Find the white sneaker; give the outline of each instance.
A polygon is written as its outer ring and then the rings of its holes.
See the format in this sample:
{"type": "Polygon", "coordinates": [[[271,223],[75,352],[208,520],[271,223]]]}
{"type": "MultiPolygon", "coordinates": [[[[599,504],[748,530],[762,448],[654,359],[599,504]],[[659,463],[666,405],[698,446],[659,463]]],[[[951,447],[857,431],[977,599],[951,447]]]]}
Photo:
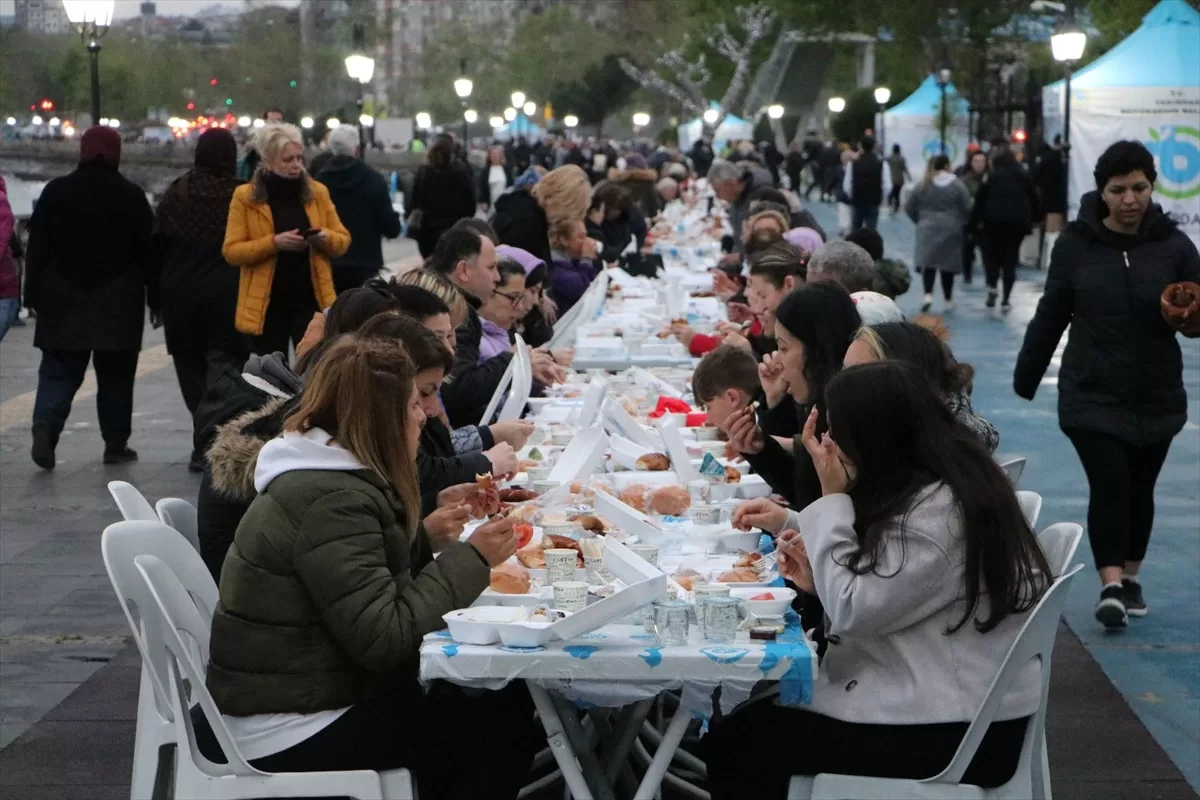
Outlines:
{"type": "Polygon", "coordinates": [[[954,309],[954,300],[947,300],[944,304],[944,312],[952,312],[954,309]]]}
{"type": "Polygon", "coordinates": [[[921,313],[928,313],[932,306],[932,294],[927,293],[923,295],[923,300],[921,309],[921,313]]]}

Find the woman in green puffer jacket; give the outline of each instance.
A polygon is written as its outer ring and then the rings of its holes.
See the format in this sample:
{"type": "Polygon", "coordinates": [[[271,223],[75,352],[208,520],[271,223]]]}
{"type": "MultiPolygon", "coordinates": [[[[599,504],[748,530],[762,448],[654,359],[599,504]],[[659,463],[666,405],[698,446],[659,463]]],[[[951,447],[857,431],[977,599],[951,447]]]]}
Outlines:
{"type": "MultiPolygon", "coordinates": [[[[284,435],[261,448],[254,475],[258,494],[241,521],[223,567],[219,603],[213,619],[207,684],[245,758],[268,772],[410,768],[424,797],[516,797],[537,745],[529,696],[522,685],[470,697],[447,685],[424,692],[416,679],[422,637],[443,628],[442,614],[470,605],[489,584],[490,569],[516,552],[511,519],[481,525],[468,541],[449,544],[434,561],[428,536],[419,521],[421,499],[414,458],[424,417],[415,388],[415,369],[404,345],[395,341],[348,336],[332,344],[310,374],[296,410],[284,422],[284,435]]],[[[207,757],[223,761],[207,723],[196,715],[198,743],[207,757]]]]}

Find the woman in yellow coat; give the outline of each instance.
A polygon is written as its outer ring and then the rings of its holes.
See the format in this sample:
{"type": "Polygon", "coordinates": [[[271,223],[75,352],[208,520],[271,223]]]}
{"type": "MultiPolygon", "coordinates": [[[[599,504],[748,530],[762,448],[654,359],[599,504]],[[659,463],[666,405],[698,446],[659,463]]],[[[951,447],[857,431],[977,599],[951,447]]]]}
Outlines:
{"type": "Polygon", "coordinates": [[[238,330],[253,337],[254,353],[287,352],[288,342],[299,343],[314,312],[328,308],[336,298],[329,259],[345,254],[351,238],[338,216],[325,186],[311,179],[304,170],[303,143],[298,129],[290,124],[268,124],[256,134],[254,147],[261,156],[261,164],[249,183],[237,188],[231,200],[223,249],[224,258],[232,265],[241,269],[235,324],[238,330]]]}

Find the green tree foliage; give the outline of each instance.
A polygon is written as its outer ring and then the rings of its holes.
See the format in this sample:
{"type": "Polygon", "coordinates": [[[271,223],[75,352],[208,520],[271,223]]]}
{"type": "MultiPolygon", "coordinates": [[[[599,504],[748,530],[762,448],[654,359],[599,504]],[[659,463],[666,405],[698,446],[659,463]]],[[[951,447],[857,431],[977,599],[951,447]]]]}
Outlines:
{"type": "Polygon", "coordinates": [[[636,83],[621,69],[618,56],[609,53],[602,61],[587,68],[579,80],[557,87],[550,95],[555,112],[560,119],[567,114],[577,115],[582,126],[600,128],[606,118],[626,105],[638,87],[636,83]]]}
{"type": "Polygon", "coordinates": [[[834,116],[831,125],[833,134],[838,140],[850,142],[860,139],[866,130],[875,128],[875,115],[877,108],[871,87],[853,90],[845,96],[846,106],[843,112],[834,116]]]}

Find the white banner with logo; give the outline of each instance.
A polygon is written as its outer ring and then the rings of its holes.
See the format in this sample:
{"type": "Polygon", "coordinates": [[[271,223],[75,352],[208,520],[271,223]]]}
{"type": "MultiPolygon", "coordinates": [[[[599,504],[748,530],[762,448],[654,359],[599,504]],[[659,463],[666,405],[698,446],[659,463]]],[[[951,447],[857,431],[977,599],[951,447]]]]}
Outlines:
{"type": "MultiPolygon", "coordinates": [[[[1158,175],[1153,198],[1200,248],[1200,87],[1076,90],[1073,86],[1070,131],[1071,157],[1069,202],[1072,216],[1077,209],[1082,194],[1095,188],[1093,169],[1098,158],[1109,145],[1121,139],[1142,141],[1155,157],[1158,175]]],[[[1062,130],[1062,87],[1046,87],[1043,98],[1047,139],[1062,130]]]]}
{"type": "MultiPolygon", "coordinates": [[[[876,115],[876,134],[882,136],[883,145],[878,152],[885,156],[890,155],[893,145],[899,144],[913,182],[921,180],[928,160],[942,152],[941,138],[939,133],[937,115],[902,115],[884,114],[881,127],[880,115],[876,115]]],[[[957,166],[962,163],[970,140],[966,115],[958,115],[947,127],[946,154],[950,159],[952,165],[957,166]]]]}

